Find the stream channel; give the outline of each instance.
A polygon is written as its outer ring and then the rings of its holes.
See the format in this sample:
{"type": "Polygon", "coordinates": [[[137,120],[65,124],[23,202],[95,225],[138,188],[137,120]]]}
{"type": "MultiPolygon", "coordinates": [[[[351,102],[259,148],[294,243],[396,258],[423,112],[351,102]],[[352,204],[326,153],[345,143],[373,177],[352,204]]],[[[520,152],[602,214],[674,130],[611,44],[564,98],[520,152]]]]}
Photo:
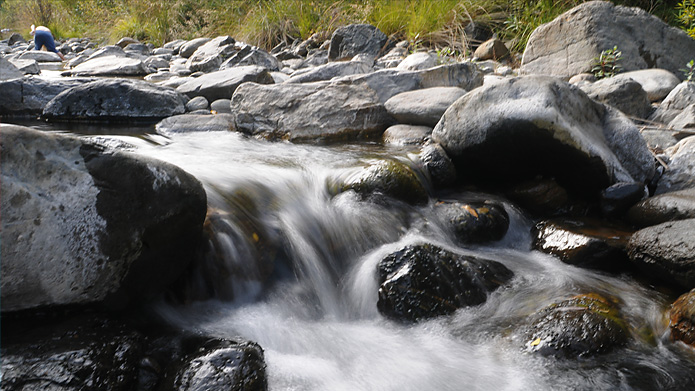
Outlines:
{"type": "MultiPolygon", "coordinates": [[[[432,195],[429,204],[416,207],[395,201],[381,202],[362,200],[352,190],[335,195],[330,186],[337,178],[348,178],[374,159],[397,159],[417,167],[413,149],[374,143],[315,145],[260,141],[232,132],[204,132],[175,135],[168,139],[154,134],[152,127],[136,137],[123,134],[144,129],[105,129],[97,130],[98,136],[127,142],[134,152],[171,162],[197,177],[205,186],[209,203],[208,252],[191,285],[191,296],[200,298],[184,305],[158,304],[154,311],[173,326],[224,338],[243,338],[257,342],[264,348],[270,390],[400,390],[686,390],[695,388],[695,353],[681,345],[669,342],[666,314],[672,298],[626,275],[612,275],[566,265],[553,256],[530,250],[533,219],[511,203],[503,201],[512,223],[504,239],[490,244],[460,247],[434,214],[431,206],[438,199],[499,199],[495,196],[461,191],[432,195]],[[413,243],[433,243],[455,252],[499,261],[515,273],[512,280],[490,294],[483,305],[460,309],[451,315],[407,325],[387,319],[377,312],[377,263],[386,255],[413,243]],[[616,299],[631,328],[632,342],[605,355],[582,358],[547,358],[532,354],[520,328],[529,315],[548,305],[582,293],[594,292],[616,299]]],[[[94,127],[72,129],[73,133],[95,135],[94,127]]],[[[39,129],[64,130],[66,125],[33,125],[39,129]]]]}

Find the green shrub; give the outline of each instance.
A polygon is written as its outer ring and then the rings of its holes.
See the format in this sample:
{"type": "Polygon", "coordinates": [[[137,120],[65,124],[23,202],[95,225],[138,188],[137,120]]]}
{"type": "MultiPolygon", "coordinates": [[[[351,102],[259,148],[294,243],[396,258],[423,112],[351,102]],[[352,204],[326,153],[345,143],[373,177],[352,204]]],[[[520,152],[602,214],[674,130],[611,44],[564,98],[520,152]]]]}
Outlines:
{"type": "Polygon", "coordinates": [[[599,57],[595,58],[591,71],[597,79],[601,79],[615,76],[621,70],[621,66],[619,64],[622,58],[622,52],[615,45],[613,48],[602,51],[599,57]]]}
{"type": "Polygon", "coordinates": [[[679,2],[675,9],[678,11],[678,19],[681,24],[683,28],[691,37],[695,38],[695,0],[684,0],[679,2]]]}

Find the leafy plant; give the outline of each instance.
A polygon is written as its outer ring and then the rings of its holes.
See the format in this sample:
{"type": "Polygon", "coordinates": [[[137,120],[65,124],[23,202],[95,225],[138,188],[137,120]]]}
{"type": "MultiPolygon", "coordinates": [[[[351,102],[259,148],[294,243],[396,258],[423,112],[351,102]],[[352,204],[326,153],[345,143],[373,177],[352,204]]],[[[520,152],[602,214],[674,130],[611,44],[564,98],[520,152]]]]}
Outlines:
{"type": "Polygon", "coordinates": [[[683,0],[677,4],[676,9],[678,13],[677,16],[679,21],[682,25],[684,30],[692,37],[695,38],[695,0],[683,0]]]}
{"type": "Polygon", "coordinates": [[[591,71],[597,79],[601,79],[615,76],[622,69],[619,63],[622,58],[622,52],[615,45],[613,48],[602,51],[599,57],[594,58],[594,61],[592,65],[591,71]]]}
{"type": "Polygon", "coordinates": [[[695,60],[692,59],[686,64],[686,68],[681,69],[682,72],[684,72],[686,82],[687,81],[695,81],[695,60]]]}

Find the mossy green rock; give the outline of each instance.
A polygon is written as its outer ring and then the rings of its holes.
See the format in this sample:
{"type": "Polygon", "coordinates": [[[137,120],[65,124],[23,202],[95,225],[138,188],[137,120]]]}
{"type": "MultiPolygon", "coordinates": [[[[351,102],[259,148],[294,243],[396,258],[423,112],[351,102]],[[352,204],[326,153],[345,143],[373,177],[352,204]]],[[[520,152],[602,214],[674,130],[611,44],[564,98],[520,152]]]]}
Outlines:
{"type": "Polygon", "coordinates": [[[379,194],[384,195],[410,203],[414,204],[425,203],[429,198],[427,190],[418,174],[409,166],[402,162],[394,160],[380,160],[370,164],[347,178],[340,187],[340,192],[352,190],[364,197],[370,197],[379,194]]]}
{"type": "Polygon", "coordinates": [[[527,351],[545,356],[554,356],[570,358],[575,357],[583,357],[606,353],[619,346],[625,345],[628,341],[629,335],[628,326],[613,303],[607,299],[597,294],[582,294],[549,306],[541,310],[532,316],[524,337],[524,345],[527,351]]]}

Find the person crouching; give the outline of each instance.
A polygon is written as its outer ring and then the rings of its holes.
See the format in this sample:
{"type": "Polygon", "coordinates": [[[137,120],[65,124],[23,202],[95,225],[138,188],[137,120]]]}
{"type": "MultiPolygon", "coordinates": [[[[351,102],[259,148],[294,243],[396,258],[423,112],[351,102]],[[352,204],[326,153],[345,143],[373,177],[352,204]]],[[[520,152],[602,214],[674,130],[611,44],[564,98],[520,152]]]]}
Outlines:
{"type": "Polygon", "coordinates": [[[61,59],[65,61],[66,59],[62,53],[56,49],[54,38],[51,32],[47,27],[43,26],[36,26],[32,24],[31,27],[31,35],[34,36],[35,50],[41,50],[41,46],[45,46],[47,50],[58,54],[61,59]]]}

